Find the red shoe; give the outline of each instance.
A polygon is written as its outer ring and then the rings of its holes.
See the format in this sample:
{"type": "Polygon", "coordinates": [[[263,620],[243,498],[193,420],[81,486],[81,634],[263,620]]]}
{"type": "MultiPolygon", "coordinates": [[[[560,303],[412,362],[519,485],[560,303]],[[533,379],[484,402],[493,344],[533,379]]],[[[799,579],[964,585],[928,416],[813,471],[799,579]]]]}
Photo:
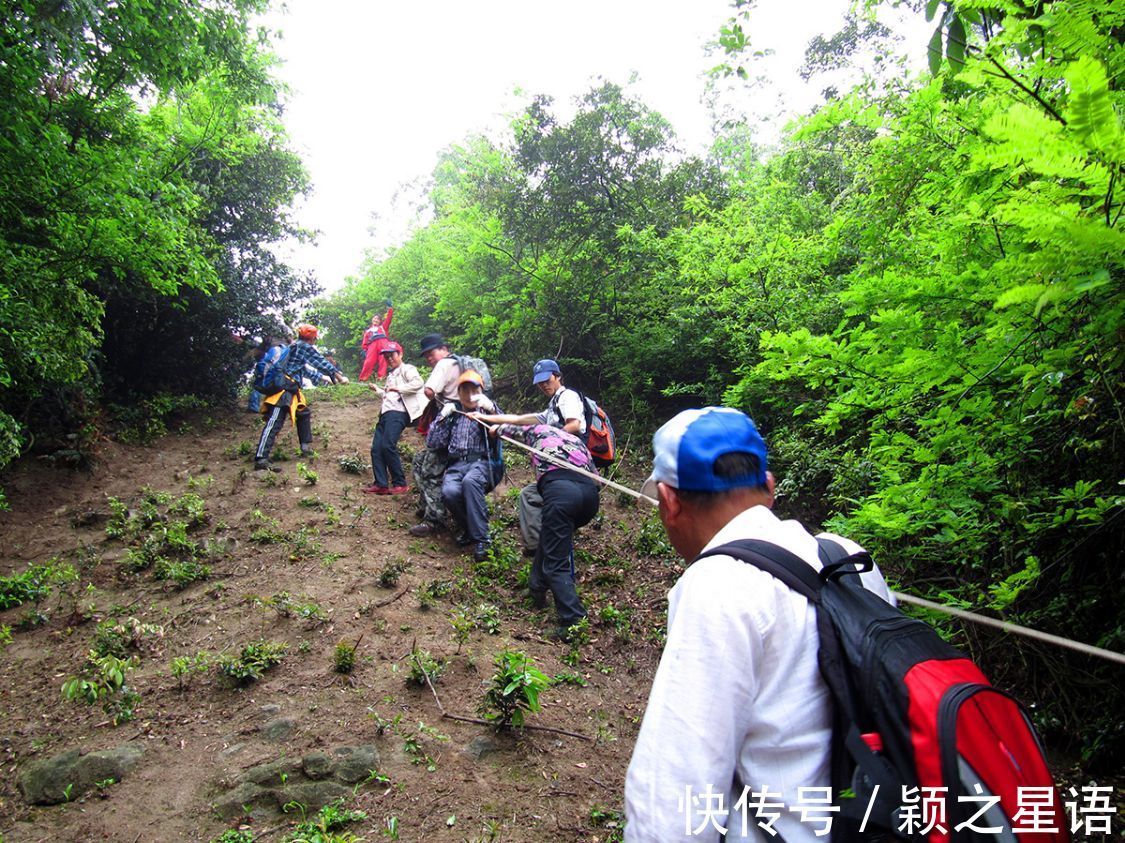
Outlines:
{"type": "Polygon", "coordinates": [[[361,491],[368,494],[385,495],[389,493],[387,487],[372,483],[372,484],[362,487],[361,491]]]}
{"type": "Polygon", "coordinates": [[[389,488],[386,492],[386,494],[393,495],[401,495],[409,493],[409,486],[405,485],[400,486],[394,486],[389,488]]]}

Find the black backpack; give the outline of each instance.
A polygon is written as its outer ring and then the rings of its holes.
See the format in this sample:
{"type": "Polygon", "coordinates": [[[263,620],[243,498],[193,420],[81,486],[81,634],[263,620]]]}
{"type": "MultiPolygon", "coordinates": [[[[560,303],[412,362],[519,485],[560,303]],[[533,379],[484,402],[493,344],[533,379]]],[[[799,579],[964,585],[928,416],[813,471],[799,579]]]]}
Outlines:
{"type": "Polygon", "coordinates": [[[1036,733],[1025,710],[1014,698],[992,686],[973,662],[941,638],[927,623],[908,617],[860,584],[858,574],[874,569],[868,553],[849,554],[839,543],[820,537],[821,572],[783,548],[758,540],[741,540],[704,552],[699,558],[725,554],[757,566],[808,599],[816,607],[819,641],[818,664],[834,703],[832,762],[832,784],[841,808],[833,833],[833,841],[870,839],[874,830],[892,833],[900,839],[944,843],[965,841],[1059,843],[1069,840],[1068,823],[1036,733]],[[918,789],[936,788],[944,795],[945,823],[925,833],[924,822],[912,823],[903,806],[912,792],[919,807],[918,789]],[[1047,820],[1053,831],[1024,828],[1019,798],[1030,792],[1046,802],[1037,814],[1047,820]],[[995,803],[985,812],[973,808],[991,800],[995,803]]]}

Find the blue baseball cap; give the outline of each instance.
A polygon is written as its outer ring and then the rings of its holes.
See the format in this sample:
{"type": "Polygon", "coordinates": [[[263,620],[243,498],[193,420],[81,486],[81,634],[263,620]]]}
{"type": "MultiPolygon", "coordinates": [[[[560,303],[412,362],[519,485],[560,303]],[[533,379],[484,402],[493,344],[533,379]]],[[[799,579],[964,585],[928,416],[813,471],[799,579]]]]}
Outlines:
{"type": "Polygon", "coordinates": [[[548,380],[552,374],[561,375],[560,369],[556,361],[552,359],[544,359],[538,361],[533,368],[533,386],[548,380]]]}
{"type": "Polygon", "coordinates": [[[707,407],[683,411],[662,426],[653,437],[654,470],[642,488],[642,494],[657,499],[657,482],[663,482],[677,489],[686,491],[719,492],[741,487],[766,486],[767,466],[767,447],[753,422],[744,412],[729,408],[707,407]],[[757,473],[733,477],[719,477],[714,474],[714,463],[720,457],[731,453],[745,453],[756,457],[759,465],[757,473]]]}

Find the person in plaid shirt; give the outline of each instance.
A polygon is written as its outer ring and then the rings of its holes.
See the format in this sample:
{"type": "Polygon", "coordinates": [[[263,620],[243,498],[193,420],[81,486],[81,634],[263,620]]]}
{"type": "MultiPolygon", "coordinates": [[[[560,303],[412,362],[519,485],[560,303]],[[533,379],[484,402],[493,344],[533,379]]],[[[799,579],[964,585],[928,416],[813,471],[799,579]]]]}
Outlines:
{"type": "Polygon", "coordinates": [[[289,416],[297,429],[301,452],[306,456],[313,455],[311,413],[300,387],[305,366],[309,365],[338,384],[348,383],[348,378],[312,345],[318,337],[318,328],[304,323],[298,327],[298,340],[290,347],[284,364],[287,383],[287,388],[262,399],[262,412],[266,418],[255,455],[255,470],[275,470],[269,461],[277,436],[284,425],[285,418],[289,416]]]}

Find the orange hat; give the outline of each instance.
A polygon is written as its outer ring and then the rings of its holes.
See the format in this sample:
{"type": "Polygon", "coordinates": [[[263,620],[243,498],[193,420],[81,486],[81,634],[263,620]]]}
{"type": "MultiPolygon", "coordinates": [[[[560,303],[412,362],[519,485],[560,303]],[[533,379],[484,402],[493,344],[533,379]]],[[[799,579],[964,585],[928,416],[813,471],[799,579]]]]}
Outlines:
{"type": "Polygon", "coordinates": [[[297,330],[298,338],[307,341],[315,341],[318,337],[318,331],[317,327],[307,323],[298,325],[297,330]]]}
{"type": "Polygon", "coordinates": [[[484,385],[482,376],[474,370],[466,370],[459,378],[456,385],[459,387],[463,384],[467,383],[471,383],[476,385],[483,389],[484,385]]]}

